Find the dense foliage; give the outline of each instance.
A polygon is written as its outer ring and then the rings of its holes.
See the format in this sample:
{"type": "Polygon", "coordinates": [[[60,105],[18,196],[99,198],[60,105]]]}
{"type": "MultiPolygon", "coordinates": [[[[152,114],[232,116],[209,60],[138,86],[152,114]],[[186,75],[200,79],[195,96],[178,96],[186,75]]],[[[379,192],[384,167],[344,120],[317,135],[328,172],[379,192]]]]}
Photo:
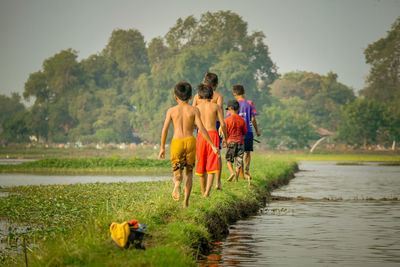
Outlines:
{"type": "Polygon", "coordinates": [[[143,142],[158,143],[166,109],[175,104],[172,87],[180,80],[187,80],[195,88],[203,79],[205,72],[210,71],[218,74],[220,83],[217,90],[223,94],[226,102],[233,98],[231,87],[238,82],[244,85],[247,98],[253,101],[260,114],[257,118],[262,134],[261,138],[271,147],[301,148],[307,147],[321,136],[314,132],[318,129],[325,129],[335,133],[339,140],[349,144],[364,145],[380,143],[389,145],[400,138],[400,111],[400,18],[396,20],[387,36],[368,46],[365,51],[366,61],[371,67],[366,86],[361,92],[361,98],[357,100],[352,88],[338,82],[337,74],[330,72],[325,75],[303,71],[285,73],[280,77],[276,66],[270,57],[264,34],[260,32],[249,33],[246,22],[238,15],[230,11],[206,12],[198,19],[192,16],[178,20],[163,37],[157,37],[146,43],[142,34],[136,29],[125,30],[117,29],[113,31],[109,40],[102,51],[78,62],[77,52],[71,49],[63,50],[44,61],[42,68],[28,77],[23,95],[25,99],[33,98],[34,104],[27,109],[21,102],[21,98],[17,93],[9,97],[0,95],[0,142],[27,142],[29,136],[35,136],[42,142],[80,142],[84,143],[143,142]],[[376,120],[374,127],[366,125],[368,118],[376,120]],[[359,112],[358,107],[370,106],[365,113],[359,112]],[[359,130],[365,126],[370,130],[359,130]]]}

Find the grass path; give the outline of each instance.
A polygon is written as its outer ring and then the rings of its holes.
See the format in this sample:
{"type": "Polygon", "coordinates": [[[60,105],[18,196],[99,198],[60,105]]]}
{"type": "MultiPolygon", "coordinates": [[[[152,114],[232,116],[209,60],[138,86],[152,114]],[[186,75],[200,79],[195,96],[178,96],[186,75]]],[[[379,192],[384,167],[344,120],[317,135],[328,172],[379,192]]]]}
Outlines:
{"type": "MultiPolygon", "coordinates": [[[[191,266],[195,266],[197,257],[201,253],[206,253],[211,247],[211,241],[226,234],[229,224],[239,219],[256,213],[263,204],[271,188],[287,181],[297,166],[294,162],[281,159],[276,160],[264,155],[254,155],[252,163],[253,180],[250,189],[242,179],[238,184],[223,182],[223,191],[212,190],[210,198],[202,198],[197,177],[194,177],[194,184],[189,208],[183,210],[182,203],[173,201],[171,197],[173,186],[172,181],[132,183],[106,183],[40,186],[23,186],[0,189],[8,192],[8,196],[0,198],[0,210],[1,218],[26,227],[13,229],[2,239],[12,246],[21,246],[22,235],[33,248],[28,254],[29,266],[191,266]],[[114,222],[123,222],[131,219],[136,219],[148,225],[147,231],[149,235],[145,240],[146,251],[133,249],[121,250],[112,244],[109,232],[109,223],[114,222]]],[[[23,255],[13,255],[8,253],[8,248],[1,252],[1,265],[25,265],[23,255]]],[[[227,170],[224,166],[223,175],[226,179],[227,170]]]]}

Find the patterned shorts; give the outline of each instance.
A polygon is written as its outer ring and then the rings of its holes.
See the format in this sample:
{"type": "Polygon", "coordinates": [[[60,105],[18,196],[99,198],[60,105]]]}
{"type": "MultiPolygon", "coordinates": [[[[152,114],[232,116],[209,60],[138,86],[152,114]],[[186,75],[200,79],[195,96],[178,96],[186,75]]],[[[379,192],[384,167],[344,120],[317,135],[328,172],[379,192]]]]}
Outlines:
{"type": "Polygon", "coordinates": [[[236,158],[235,166],[239,168],[240,168],[243,166],[244,146],[243,144],[237,143],[232,143],[234,142],[228,144],[226,155],[226,161],[231,162],[233,163],[235,160],[236,158]]]}

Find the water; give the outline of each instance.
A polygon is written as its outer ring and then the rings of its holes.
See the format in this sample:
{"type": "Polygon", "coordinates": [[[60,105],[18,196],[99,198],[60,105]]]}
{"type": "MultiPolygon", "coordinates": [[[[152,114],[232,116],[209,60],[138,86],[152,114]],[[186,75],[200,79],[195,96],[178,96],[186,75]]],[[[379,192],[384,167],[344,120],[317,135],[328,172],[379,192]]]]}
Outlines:
{"type": "Polygon", "coordinates": [[[35,159],[0,159],[0,164],[3,165],[13,165],[20,164],[24,162],[28,162],[35,161],[35,159]]]}
{"type": "MultiPolygon", "coordinates": [[[[46,185],[65,184],[88,183],[94,183],[99,182],[103,183],[124,182],[145,182],[158,181],[172,179],[171,176],[148,175],[144,176],[128,176],[118,175],[114,176],[108,175],[53,175],[35,174],[15,173],[7,174],[0,174],[0,187],[5,187],[27,185],[46,185]]],[[[34,159],[0,159],[0,164],[7,164],[11,165],[18,164],[25,162],[34,161],[34,159]]],[[[0,192],[0,197],[7,196],[7,193],[0,192]]]]}
{"type": "Polygon", "coordinates": [[[300,170],[290,184],[272,192],[275,195],[294,199],[283,201],[273,201],[257,215],[247,220],[238,221],[235,225],[231,226],[230,235],[222,242],[218,244],[212,254],[206,259],[199,263],[204,266],[212,265],[221,266],[400,266],[400,201],[395,199],[400,199],[400,166],[380,166],[376,163],[368,163],[362,166],[339,166],[334,162],[301,162],[300,170]]]}
{"type": "Polygon", "coordinates": [[[119,175],[115,176],[107,175],[53,175],[21,174],[14,173],[10,174],[0,174],[0,187],[6,187],[24,185],[46,185],[65,184],[88,183],[94,183],[99,182],[103,183],[122,182],[141,182],[158,181],[172,179],[171,176],[123,176],[119,175]]]}

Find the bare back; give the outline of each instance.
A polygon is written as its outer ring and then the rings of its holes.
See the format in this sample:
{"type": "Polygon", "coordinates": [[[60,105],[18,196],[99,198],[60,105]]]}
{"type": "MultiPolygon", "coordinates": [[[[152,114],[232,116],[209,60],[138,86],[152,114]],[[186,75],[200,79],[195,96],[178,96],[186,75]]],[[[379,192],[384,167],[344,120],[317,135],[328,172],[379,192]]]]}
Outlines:
{"type": "Polygon", "coordinates": [[[203,99],[199,99],[198,102],[197,107],[200,111],[201,119],[207,131],[211,131],[216,130],[216,122],[220,119],[221,115],[219,115],[220,109],[220,107],[215,103],[210,100],[210,101],[203,99]]]}
{"type": "MultiPolygon", "coordinates": [[[[223,96],[219,93],[214,90],[212,98],[210,102],[217,104],[222,108],[223,108],[223,96]]],[[[197,93],[194,98],[193,103],[192,105],[196,107],[200,104],[201,100],[198,95],[197,93]]]]}
{"type": "Polygon", "coordinates": [[[189,137],[193,135],[194,124],[195,120],[195,108],[185,103],[181,103],[176,106],[169,109],[168,112],[171,118],[173,124],[174,132],[173,138],[177,139],[181,139],[189,137]]]}

